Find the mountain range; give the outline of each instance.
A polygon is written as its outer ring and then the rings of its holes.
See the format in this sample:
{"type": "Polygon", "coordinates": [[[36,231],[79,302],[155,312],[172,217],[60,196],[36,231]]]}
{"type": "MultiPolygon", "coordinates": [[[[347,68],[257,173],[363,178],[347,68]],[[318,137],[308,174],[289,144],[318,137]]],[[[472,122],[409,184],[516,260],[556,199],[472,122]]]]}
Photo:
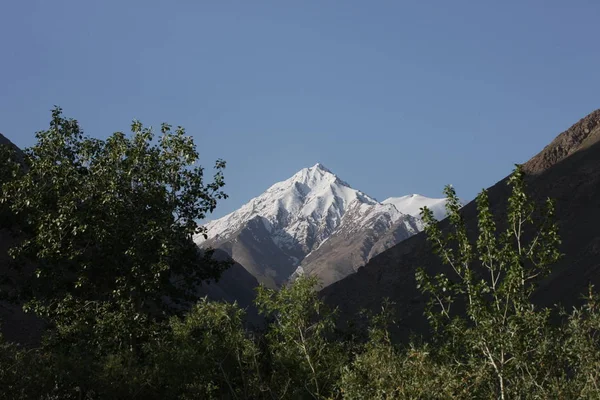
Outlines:
{"type": "Polygon", "coordinates": [[[438,218],[443,218],[445,199],[432,199],[417,195],[390,198],[381,202],[359,190],[353,188],[322,164],[318,163],[310,168],[304,168],[285,181],[276,183],[259,196],[254,198],[237,210],[221,218],[205,224],[207,239],[200,233],[195,239],[197,244],[203,248],[211,247],[225,251],[263,284],[273,288],[278,287],[299,275],[306,274],[317,277],[323,287],[343,278],[354,272],[376,255],[422,230],[423,225],[419,217],[420,208],[426,205],[432,208],[438,218]]]}

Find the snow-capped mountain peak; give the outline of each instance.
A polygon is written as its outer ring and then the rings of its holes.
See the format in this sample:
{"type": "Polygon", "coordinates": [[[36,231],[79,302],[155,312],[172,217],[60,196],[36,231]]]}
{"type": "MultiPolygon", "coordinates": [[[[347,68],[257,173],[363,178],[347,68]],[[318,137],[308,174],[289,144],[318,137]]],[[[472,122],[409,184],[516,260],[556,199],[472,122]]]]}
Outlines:
{"type": "Polygon", "coordinates": [[[382,203],[349,185],[321,163],[302,169],[289,178],[273,185],[237,210],[221,218],[208,222],[205,226],[208,239],[199,234],[195,239],[199,246],[223,248],[263,283],[274,286],[282,285],[295,271],[317,271],[324,282],[330,283],[346,275],[367,262],[370,257],[423,229],[422,223],[418,217],[418,207],[437,205],[438,200],[415,195],[389,199],[382,203]],[[323,270],[328,265],[333,265],[336,272],[329,276],[323,270]]]}
{"type": "Polygon", "coordinates": [[[299,188],[314,190],[330,185],[337,185],[346,187],[352,189],[350,185],[341,179],[330,170],[320,163],[316,163],[313,167],[302,169],[295,174],[290,178],[284,181],[278,183],[270,187],[266,192],[279,191],[283,188],[286,188],[294,184],[299,188]]]}
{"type": "MultiPolygon", "coordinates": [[[[281,236],[289,237],[300,243],[302,247],[312,248],[326,238],[339,224],[343,215],[350,204],[357,202],[371,205],[378,204],[376,200],[361,192],[354,189],[348,184],[340,179],[322,164],[318,163],[312,167],[302,169],[287,180],[274,184],[258,197],[252,199],[239,209],[219,219],[209,222],[206,226],[209,238],[225,239],[239,229],[249,220],[258,216],[264,218],[269,225],[269,229],[276,231],[283,231],[281,236]]],[[[196,238],[197,243],[204,242],[202,235],[196,238]]]]}

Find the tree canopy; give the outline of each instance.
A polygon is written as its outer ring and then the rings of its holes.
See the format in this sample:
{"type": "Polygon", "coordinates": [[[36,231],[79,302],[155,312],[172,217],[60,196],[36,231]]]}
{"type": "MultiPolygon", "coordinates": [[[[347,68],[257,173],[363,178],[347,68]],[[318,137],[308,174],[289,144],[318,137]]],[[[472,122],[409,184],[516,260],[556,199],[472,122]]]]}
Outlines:
{"type": "Polygon", "coordinates": [[[225,198],[223,173],[226,163],[217,159],[213,180],[207,184],[195,144],[182,127],[174,129],[168,124],[162,124],[159,136],[136,120],[132,123],[130,136],[118,131],[104,140],[90,138],[84,134],[78,122],[64,117],[60,108],[53,108],[49,129],[36,133],[37,143],[25,152],[24,165],[11,167],[11,179],[4,178],[2,202],[17,216],[21,216],[21,242],[12,254],[18,260],[35,266],[24,270],[26,280],[20,282],[21,296],[29,309],[48,317],[69,302],[107,301],[133,304],[135,308],[163,310],[194,299],[197,287],[202,281],[218,277],[228,263],[212,261],[209,252],[202,256],[191,238],[202,231],[197,222],[213,211],[219,199],[225,198]]]}

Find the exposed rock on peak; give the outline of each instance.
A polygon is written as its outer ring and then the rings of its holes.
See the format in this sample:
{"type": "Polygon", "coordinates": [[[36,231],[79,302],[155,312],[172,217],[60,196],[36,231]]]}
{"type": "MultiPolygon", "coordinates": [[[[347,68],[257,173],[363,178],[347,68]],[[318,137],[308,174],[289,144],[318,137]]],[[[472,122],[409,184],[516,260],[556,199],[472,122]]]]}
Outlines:
{"type": "Polygon", "coordinates": [[[557,136],[553,141],[524,165],[525,172],[531,174],[538,174],[553,166],[567,157],[581,149],[586,148],[600,140],[600,109],[598,109],[588,115],[557,136]]]}

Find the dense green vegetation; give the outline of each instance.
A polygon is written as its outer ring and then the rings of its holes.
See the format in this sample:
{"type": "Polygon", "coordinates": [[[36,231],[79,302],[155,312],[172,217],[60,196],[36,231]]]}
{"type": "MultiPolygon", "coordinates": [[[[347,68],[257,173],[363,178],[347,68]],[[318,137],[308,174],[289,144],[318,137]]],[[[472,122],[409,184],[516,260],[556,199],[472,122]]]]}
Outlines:
{"type": "Polygon", "coordinates": [[[425,314],[431,323],[432,336],[407,343],[393,343],[390,331],[394,315],[394,305],[383,301],[381,313],[372,316],[366,333],[337,331],[336,313],[320,301],[313,278],[301,278],[278,291],[259,288],[255,304],[267,322],[259,329],[248,329],[240,306],[199,299],[195,289],[204,281],[218,276],[228,264],[211,260],[211,252],[200,254],[191,239],[198,230],[195,221],[204,218],[222,197],[224,161],[217,161],[215,179],[206,185],[195,146],[182,130],[163,125],[159,139],[136,121],[129,137],[119,132],[102,141],[85,137],[76,121],[63,118],[60,108],[53,111],[50,129],[37,134],[38,143],[26,152],[24,163],[6,148],[1,152],[1,223],[19,239],[11,252],[15,263],[3,274],[2,295],[43,319],[47,325],[42,343],[26,347],[0,340],[0,397],[11,399],[334,399],[444,399],[453,398],[550,399],[600,398],[600,300],[591,287],[584,307],[569,312],[535,307],[530,296],[561,254],[552,200],[537,208],[526,193],[523,172],[518,166],[508,182],[512,189],[504,222],[493,217],[485,190],[478,197],[478,232],[468,232],[460,213],[458,199],[452,187],[447,188],[450,229],[441,231],[429,210],[423,209],[429,240],[447,268],[433,275],[426,267],[417,272],[417,283],[430,302],[425,314]]]}

